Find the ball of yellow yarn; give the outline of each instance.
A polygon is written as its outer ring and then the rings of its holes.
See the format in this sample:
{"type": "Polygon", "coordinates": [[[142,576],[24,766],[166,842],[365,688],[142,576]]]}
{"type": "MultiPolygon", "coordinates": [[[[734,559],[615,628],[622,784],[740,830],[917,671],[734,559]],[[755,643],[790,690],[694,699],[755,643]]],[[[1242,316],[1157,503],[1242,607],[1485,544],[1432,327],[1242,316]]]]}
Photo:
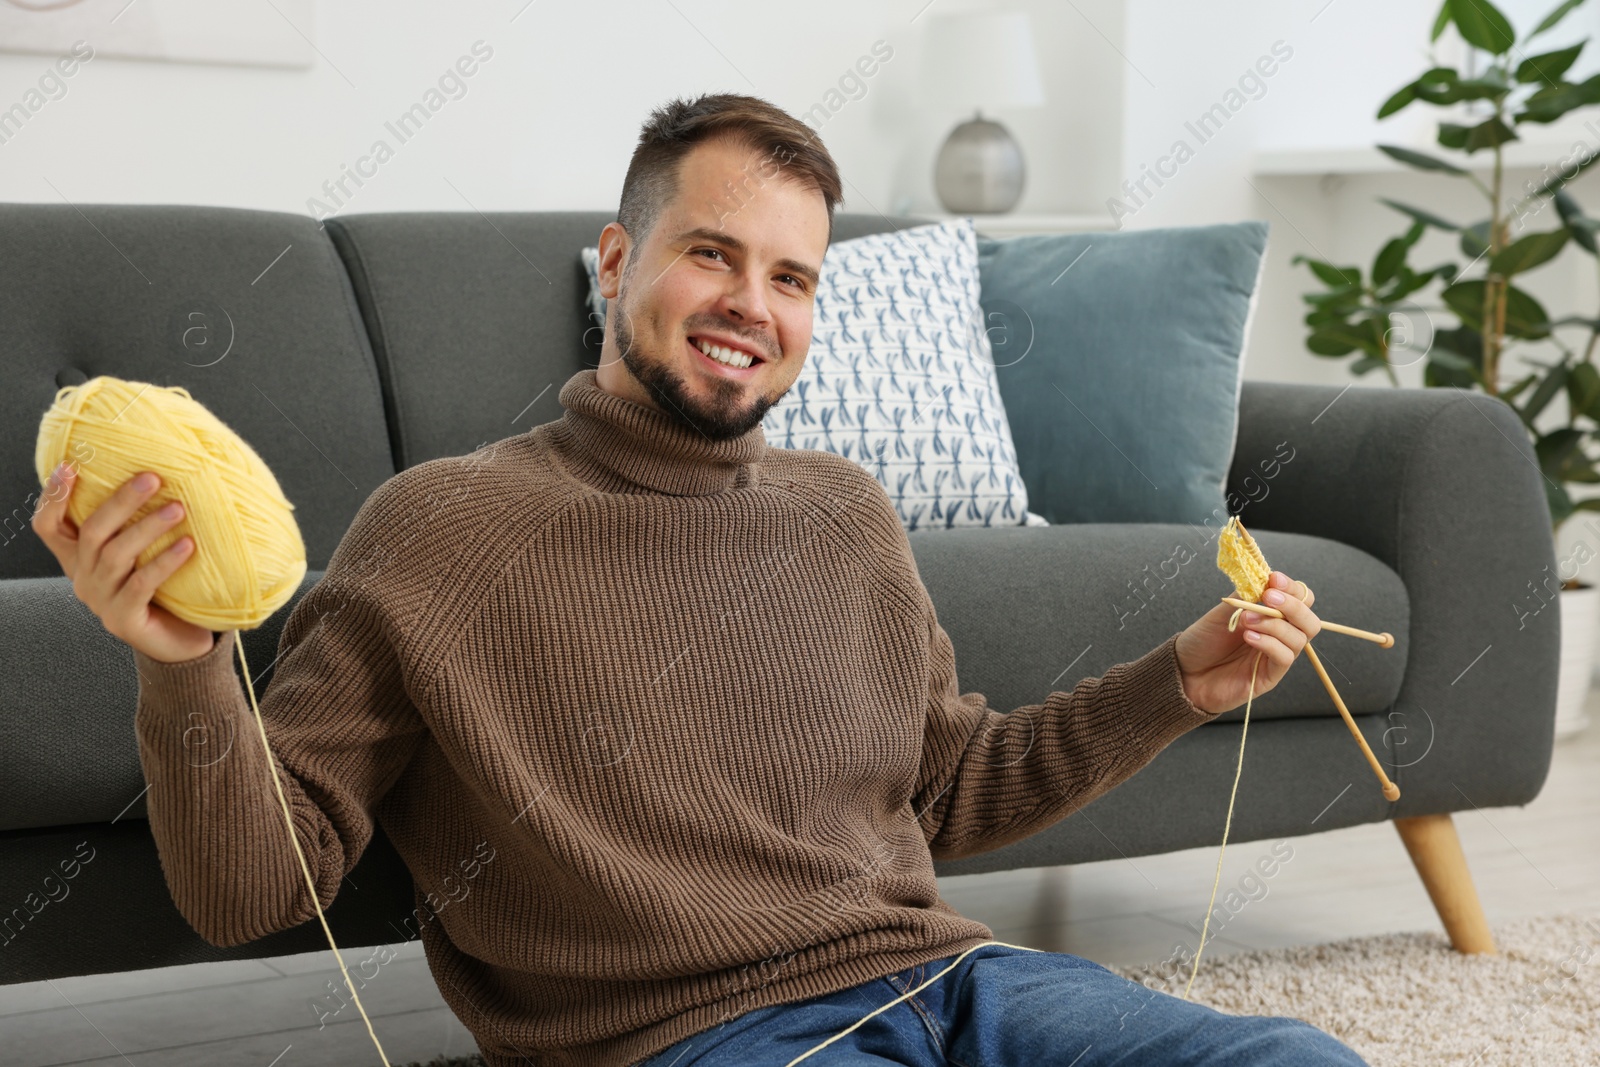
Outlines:
{"type": "Polygon", "coordinates": [[[67,459],[77,473],[66,513],[79,527],[122,484],[142,470],[159,474],[162,485],[128,521],[129,526],[173,499],[184,504],[184,516],[140,554],[135,566],[143,566],[187,533],[195,541],[195,551],[155,592],[152,601],[183,620],[216,631],[255,629],[293,596],[307,569],[304,545],[289,503],[268,466],[250,446],[185,390],[99,375],[81,385],[62,387],[41,421],[34,460],[42,488],[58,464],[67,459]]]}

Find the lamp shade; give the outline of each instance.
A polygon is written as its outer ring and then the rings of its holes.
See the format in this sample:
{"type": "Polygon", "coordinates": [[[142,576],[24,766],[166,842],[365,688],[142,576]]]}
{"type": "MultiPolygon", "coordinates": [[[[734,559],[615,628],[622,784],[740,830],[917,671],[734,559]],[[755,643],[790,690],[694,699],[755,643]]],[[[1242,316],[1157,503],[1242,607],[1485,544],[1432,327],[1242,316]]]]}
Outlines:
{"type": "Polygon", "coordinates": [[[1038,106],[1045,102],[1029,16],[1025,11],[1002,12],[962,12],[933,16],[927,26],[922,68],[924,85],[935,100],[960,109],[1038,106]]]}

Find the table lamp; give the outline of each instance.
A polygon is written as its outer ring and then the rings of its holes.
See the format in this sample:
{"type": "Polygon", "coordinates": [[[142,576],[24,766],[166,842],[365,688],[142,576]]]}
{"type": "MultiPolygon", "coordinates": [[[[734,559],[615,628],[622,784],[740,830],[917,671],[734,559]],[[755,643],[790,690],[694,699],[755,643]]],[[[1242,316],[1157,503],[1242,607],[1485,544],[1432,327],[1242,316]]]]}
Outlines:
{"type": "Polygon", "coordinates": [[[1020,199],[1025,179],[1025,165],[1020,147],[1005,126],[982,115],[983,108],[1038,106],[1045,102],[1028,13],[1020,11],[1003,12],[968,12],[945,14],[929,19],[923,56],[923,79],[934,101],[964,109],[974,107],[976,116],[955,126],[939,150],[934,167],[934,187],[943,207],[953,214],[1002,213],[1011,210],[1020,199]]]}

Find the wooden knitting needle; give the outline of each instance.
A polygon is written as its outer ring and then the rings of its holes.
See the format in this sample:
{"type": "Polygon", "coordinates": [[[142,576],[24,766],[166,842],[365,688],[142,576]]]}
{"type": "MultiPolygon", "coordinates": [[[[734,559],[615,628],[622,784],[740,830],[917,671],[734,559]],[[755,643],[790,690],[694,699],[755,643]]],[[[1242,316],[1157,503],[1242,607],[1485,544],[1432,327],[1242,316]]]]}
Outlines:
{"type": "Polygon", "coordinates": [[[1305,646],[1307,655],[1337,707],[1347,726],[1357,742],[1382,786],[1383,794],[1388,801],[1396,801],[1400,795],[1400,790],[1387,776],[1357,726],[1312,646],[1309,640],[1305,646]]]}
{"type": "MultiPolygon", "coordinates": [[[[1304,648],[1309,659],[1355,740],[1381,784],[1383,794],[1388,801],[1394,801],[1400,798],[1400,790],[1387,776],[1358,727],[1309,640],[1304,648]]],[[[1280,618],[1284,617],[1282,612],[1265,606],[1224,596],[1224,601],[1242,609],[1280,618]]],[[[1385,647],[1390,647],[1394,641],[1391,634],[1376,635],[1366,631],[1355,631],[1354,635],[1376,640],[1385,647]],[[1386,644],[1381,638],[1389,639],[1386,644]]],[[[1323,628],[1333,629],[1333,624],[1322,623],[1323,628]]],[[[1338,632],[1349,632],[1354,628],[1343,628],[1338,632]]]]}
{"type": "MultiPolygon", "coordinates": [[[[1326,621],[1321,621],[1321,629],[1369,640],[1385,648],[1393,647],[1395,643],[1393,635],[1387,632],[1377,633],[1326,621]]],[[[1275,609],[1233,597],[1221,597],[1222,601],[1236,607],[1252,611],[1276,618],[1285,618],[1284,613],[1275,609]]]]}

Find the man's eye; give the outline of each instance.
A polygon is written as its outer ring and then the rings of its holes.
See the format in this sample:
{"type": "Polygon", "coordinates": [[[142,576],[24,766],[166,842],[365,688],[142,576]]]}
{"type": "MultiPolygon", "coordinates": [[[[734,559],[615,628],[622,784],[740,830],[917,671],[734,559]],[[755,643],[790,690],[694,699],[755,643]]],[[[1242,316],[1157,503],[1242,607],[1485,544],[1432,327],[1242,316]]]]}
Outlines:
{"type": "Polygon", "coordinates": [[[803,290],[805,287],[804,283],[798,278],[792,275],[783,275],[782,277],[787,278],[795,284],[795,287],[803,290]]]}
{"type": "Polygon", "coordinates": [[[722,254],[720,250],[713,248],[702,248],[694,250],[695,253],[707,252],[721,256],[722,254]]]}

